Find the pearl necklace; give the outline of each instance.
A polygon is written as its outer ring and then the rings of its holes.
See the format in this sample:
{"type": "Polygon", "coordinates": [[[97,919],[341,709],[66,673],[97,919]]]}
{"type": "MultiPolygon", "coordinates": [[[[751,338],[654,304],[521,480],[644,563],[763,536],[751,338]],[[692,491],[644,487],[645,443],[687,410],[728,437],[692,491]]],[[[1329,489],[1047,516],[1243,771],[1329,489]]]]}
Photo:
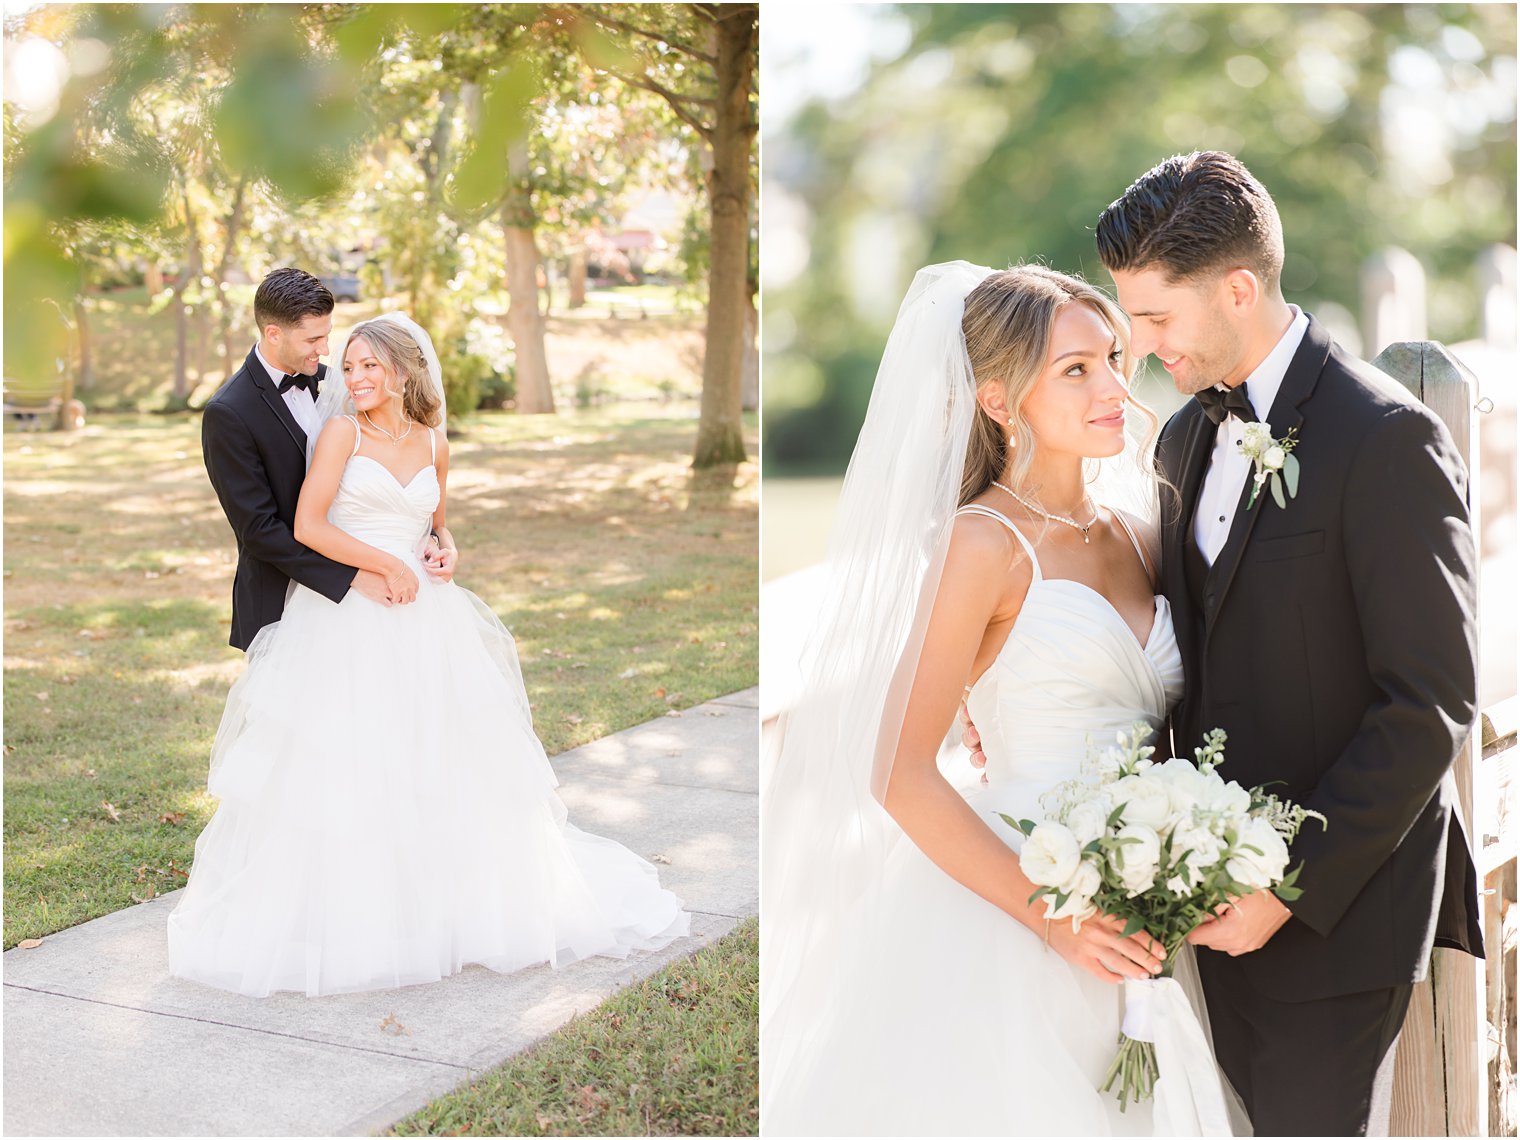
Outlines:
{"type": "Polygon", "coordinates": [[[405,418],[406,428],[398,435],[394,435],[381,426],[375,424],[365,411],[360,411],[366,422],[376,431],[387,437],[393,446],[397,445],[408,436],[415,422],[409,418],[405,418]]]}
{"type": "Polygon", "coordinates": [[[1047,512],[997,480],[993,480],[992,485],[1002,489],[1028,509],[1049,521],[1059,522],[1069,526],[1081,533],[1085,545],[1090,543],[1089,531],[1099,520],[1096,512],[1091,520],[1084,525],[1068,517],[1047,512]]]}

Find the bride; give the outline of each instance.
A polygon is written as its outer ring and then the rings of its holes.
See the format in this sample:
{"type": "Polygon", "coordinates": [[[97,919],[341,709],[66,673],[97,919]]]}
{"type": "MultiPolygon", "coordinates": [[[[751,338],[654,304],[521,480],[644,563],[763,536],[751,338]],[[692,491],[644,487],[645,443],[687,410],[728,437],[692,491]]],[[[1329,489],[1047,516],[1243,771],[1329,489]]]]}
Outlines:
{"type": "Polygon", "coordinates": [[[1165,598],[1157,596],[1153,528],[1117,506],[1124,492],[1144,514],[1156,491],[1125,431],[1137,416],[1154,435],[1156,418],[1130,395],[1127,323],[1113,303],[1086,283],[1036,265],[996,272],[957,261],[920,270],[897,316],[846,480],[828,558],[830,588],[803,663],[808,695],[784,718],[771,745],[764,802],[762,1043],[765,1071],[762,1117],[767,1134],[1145,1134],[1152,1128],[1148,1102],[1121,1113],[1114,1096],[1098,1091],[1115,1051],[1123,1012],[1120,982],[1160,971],[1160,944],[1101,915],[1079,924],[1048,921],[1015,855],[1021,837],[994,813],[1037,818],[1039,793],[1076,773],[1089,739],[1104,743],[1139,719],[1159,727],[1182,691],[1182,665],[1165,598]],[[959,790],[936,760],[963,695],[987,756],[985,785],[959,790]],[[1112,471],[1098,502],[1088,491],[1096,459],[1112,471]]]}
{"type": "Polygon", "coordinates": [[[229,697],[212,755],[209,789],[222,803],[196,844],[192,874],[168,926],[171,974],[253,996],[291,989],[312,996],[432,982],[475,962],[501,972],[662,946],[688,932],[689,917],[650,864],[614,842],[581,832],[567,822],[552,769],[535,734],[513,640],[483,601],[451,582],[420,573],[430,528],[452,550],[445,514],[449,448],[441,428],[443,401],[440,365],[426,332],[399,313],[357,325],[340,351],[343,384],[329,383],[317,407],[325,421],[314,442],[296,514],[299,541],[333,559],[383,575],[399,605],[387,608],[351,590],[339,603],[294,584],[281,620],[260,631],[229,697]]]}

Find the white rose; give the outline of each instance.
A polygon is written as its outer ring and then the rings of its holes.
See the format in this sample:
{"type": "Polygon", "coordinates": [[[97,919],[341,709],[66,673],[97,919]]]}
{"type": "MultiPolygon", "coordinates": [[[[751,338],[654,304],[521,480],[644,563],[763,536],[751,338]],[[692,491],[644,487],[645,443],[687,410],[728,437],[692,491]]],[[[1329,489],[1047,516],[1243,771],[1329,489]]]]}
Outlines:
{"type": "Polygon", "coordinates": [[[1171,854],[1175,860],[1180,860],[1184,854],[1188,854],[1188,868],[1201,875],[1215,866],[1224,852],[1224,846],[1218,837],[1207,827],[1188,821],[1177,826],[1173,831],[1171,854]]]}
{"type": "Polygon", "coordinates": [[[1263,422],[1258,421],[1244,425],[1241,446],[1244,451],[1250,452],[1257,451],[1271,444],[1272,439],[1270,426],[1263,422]]]}
{"type": "Polygon", "coordinates": [[[1076,870],[1080,857],[1080,845],[1071,831],[1063,825],[1048,820],[1038,823],[1023,845],[1020,854],[1021,867],[1026,876],[1038,886],[1058,886],[1068,880],[1076,870]]]}
{"type": "Polygon", "coordinates": [[[1238,842],[1226,864],[1226,870],[1236,882],[1254,889],[1263,889],[1280,882],[1285,873],[1289,857],[1286,843],[1269,821],[1263,818],[1253,818],[1248,821],[1238,836],[1238,842]],[[1249,846],[1257,850],[1244,850],[1249,846]]]}
{"type": "Polygon", "coordinates": [[[1250,793],[1234,781],[1224,781],[1217,772],[1201,773],[1202,778],[1199,793],[1198,806],[1203,810],[1214,813],[1242,815],[1249,810],[1251,801],[1250,793]]]}
{"type": "Polygon", "coordinates": [[[1078,804],[1067,814],[1066,825],[1073,833],[1079,845],[1083,847],[1106,833],[1106,819],[1110,809],[1099,799],[1093,799],[1078,804]]]}
{"type": "Polygon", "coordinates": [[[1068,896],[1064,904],[1057,908],[1054,896],[1046,895],[1047,919],[1084,919],[1096,911],[1091,899],[1101,885],[1101,873],[1091,861],[1085,859],[1080,862],[1070,878],[1057,889],[1068,896]]]}
{"type": "Polygon", "coordinates": [[[1263,465],[1270,470],[1280,470],[1284,465],[1286,453],[1282,447],[1274,445],[1266,450],[1262,458],[1263,465]]]}
{"type": "Polygon", "coordinates": [[[1131,898],[1149,889],[1154,883],[1160,856],[1160,839],[1154,829],[1140,824],[1130,824],[1118,829],[1117,838],[1137,840],[1115,848],[1109,855],[1110,863],[1131,898]]]}
{"type": "Polygon", "coordinates": [[[1199,802],[1203,795],[1203,775],[1191,761],[1175,757],[1167,760],[1156,768],[1154,778],[1160,780],[1170,796],[1173,812],[1179,815],[1187,812],[1199,802]]]}
{"type": "Polygon", "coordinates": [[[1157,829],[1164,829],[1172,820],[1172,802],[1166,785],[1154,778],[1135,776],[1129,776],[1116,781],[1108,791],[1114,804],[1124,804],[1121,820],[1127,824],[1138,824],[1157,829]]]}

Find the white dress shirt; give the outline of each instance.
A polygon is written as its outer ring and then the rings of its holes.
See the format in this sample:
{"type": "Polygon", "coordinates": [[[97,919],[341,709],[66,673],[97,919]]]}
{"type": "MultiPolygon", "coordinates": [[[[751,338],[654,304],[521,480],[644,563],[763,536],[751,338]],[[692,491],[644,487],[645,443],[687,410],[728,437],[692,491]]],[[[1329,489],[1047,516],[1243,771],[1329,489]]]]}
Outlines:
{"type": "MultiPolygon", "coordinates": [[[[1244,423],[1232,413],[1217,427],[1215,441],[1200,493],[1195,519],[1194,537],[1207,564],[1212,566],[1229,535],[1242,490],[1253,469],[1252,461],[1238,449],[1244,423]]],[[[1258,417],[1266,422],[1289,365],[1308,328],[1308,317],[1296,306],[1289,305],[1294,318],[1276,345],[1244,382],[1248,398],[1258,417]]],[[[1282,434],[1274,427],[1274,437],[1282,434]]]]}
{"type": "MultiPolygon", "coordinates": [[[[309,389],[292,386],[280,395],[291,412],[296,422],[306,434],[309,440],[313,438],[319,427],[315,405],[315,398],[309,389]]],[[[269,363],[263,356],[256,343],[254,351],[257,357],[277,387],[285,378],[286,374],[269,363]]]]}

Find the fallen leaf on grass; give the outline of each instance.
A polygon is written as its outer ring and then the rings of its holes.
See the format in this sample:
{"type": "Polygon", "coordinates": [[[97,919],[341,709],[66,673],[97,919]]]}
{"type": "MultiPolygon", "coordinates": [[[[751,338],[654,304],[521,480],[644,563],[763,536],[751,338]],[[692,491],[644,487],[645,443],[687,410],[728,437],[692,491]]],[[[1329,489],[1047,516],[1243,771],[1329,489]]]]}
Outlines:
{"type": "Polygon", "coordinates": [[[32,938],[21,941],[17,944],[19,949],[34,949],[42,945],[44,939],[38,938],[32,938]]]}
{"type": "Polygon", "coordinates": [[[669,856],[662,854],[655,854],[650,857],[650,861],[656,864],[669,865],[672,861],[669,856]]]}
{"type": "Polygon", "coordinates": [[[185,817],[185,812],[167,812],[160,815],[158,818],[160,822],[172,825],[177,825],[181,823],[185,817]]]}
{"type": "Polygon", "coordinates": [[[395,1036],[406,1035],[411,1035],[411,1030],[398,1020],[393,1012],[387,1014],[385,1018],[379,1022],[379,1029],[395,1036]]]}
{"type": "Polygon", "coordinates": [[[49,693],[46,691],[40,691],[35,694],[36,699],[42,702],[47,702],[49,699],[49,693]]]}
{"type": "Polygon", "coordinates": [[[638,675],[638,669],[631,667],[626,669],[618,675],[620,679],[630,679],[638,675]]]}
{"type": "Polygon", "coordinates": [[[158,896],[155,885],[150,881],[147,884],[147,889],[144,896],[140,897],[134,894],[130,896],[134,902],[141,903],[145,903],[151,901],[158,896]]]}
{"type": "Polygon", "coordinates": [[[120,822],[121,818],[119,811],[114,805],[107,801],[102,801],[100,806],[110,821],[114,823],[120,822]]]}

